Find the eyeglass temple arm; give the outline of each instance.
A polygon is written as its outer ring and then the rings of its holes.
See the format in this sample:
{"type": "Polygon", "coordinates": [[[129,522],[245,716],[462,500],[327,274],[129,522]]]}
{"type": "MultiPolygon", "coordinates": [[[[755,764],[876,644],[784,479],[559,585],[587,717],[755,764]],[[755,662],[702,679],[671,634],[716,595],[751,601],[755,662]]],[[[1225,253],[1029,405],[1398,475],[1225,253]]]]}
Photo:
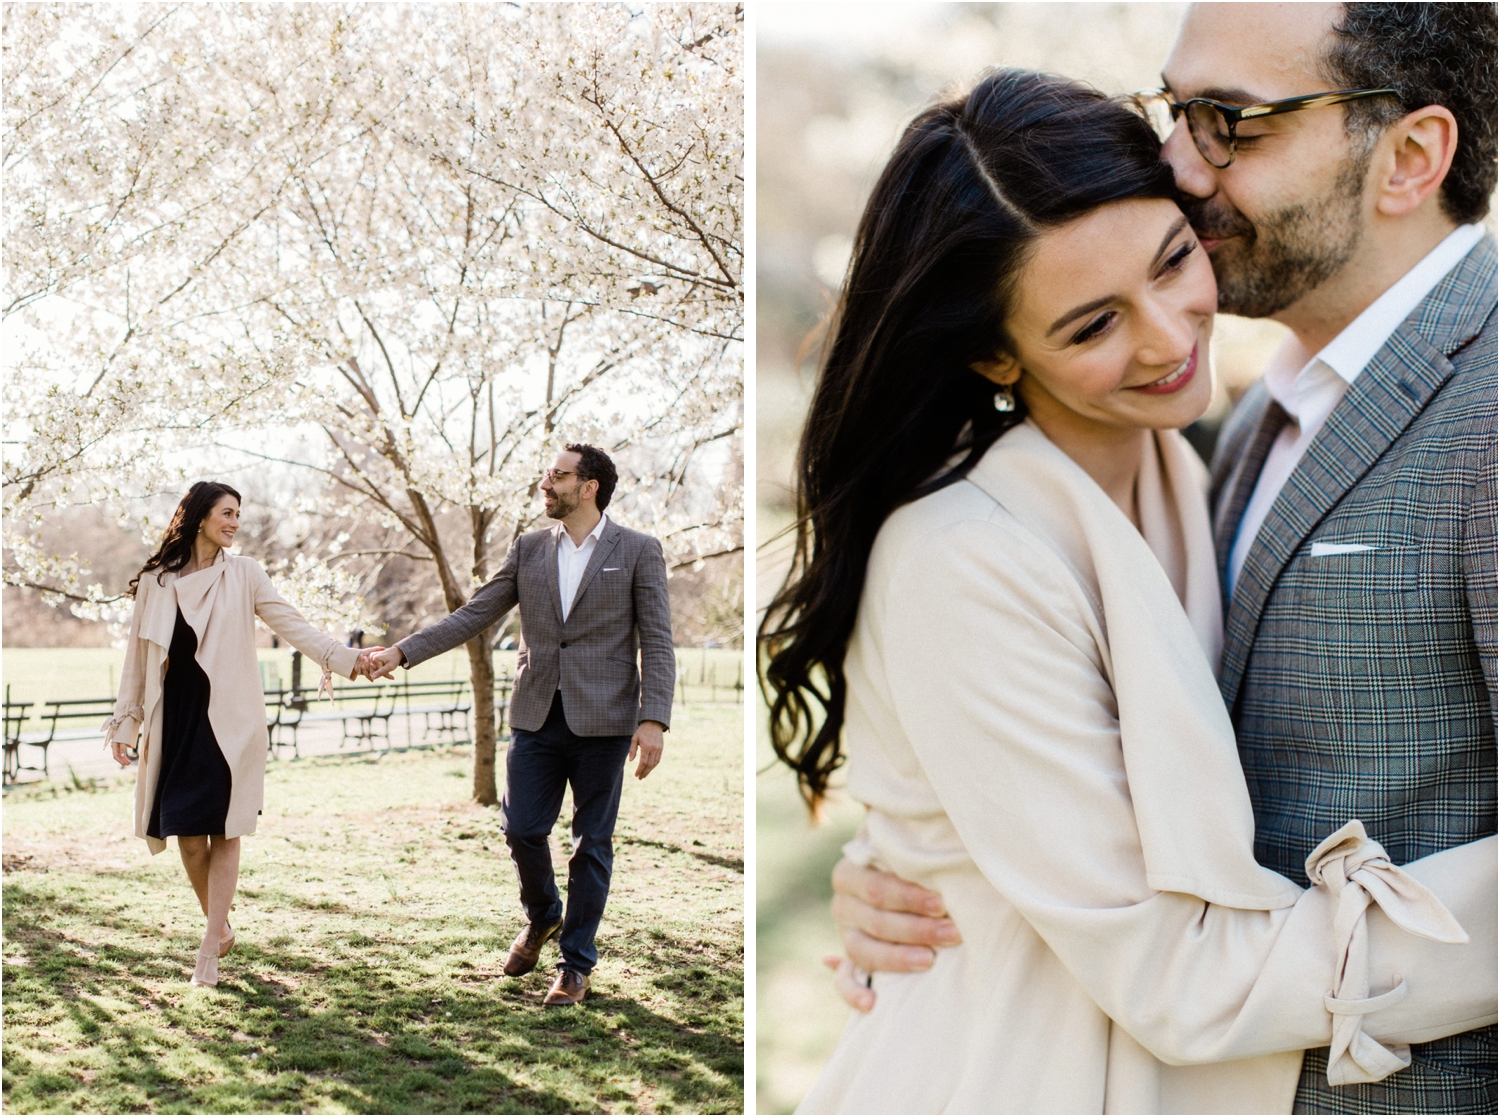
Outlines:
{"type": "Polygon", "coordinates": [[[1400,95],[1396,89],[1369,89],[1365,90],[1348,90],[1288,99],[1264,104],[1241,107],[1229,106],[1210,101],[1216,108],[1226,112],[1233,122],[1248,119],[1252,119],[1310,108],[1343,103],[1372,96],[1386,94],[1400,95]]]}

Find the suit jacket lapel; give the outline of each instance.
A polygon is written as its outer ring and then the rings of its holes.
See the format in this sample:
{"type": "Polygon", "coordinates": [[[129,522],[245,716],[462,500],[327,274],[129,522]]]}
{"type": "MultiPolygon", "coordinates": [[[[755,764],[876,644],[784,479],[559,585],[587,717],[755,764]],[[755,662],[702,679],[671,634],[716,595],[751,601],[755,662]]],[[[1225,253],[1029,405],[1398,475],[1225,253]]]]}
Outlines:
{"type": "Polygon", "coordinates": [[[597,541],[590,559],[580,580],[573,604],[574,609],[582,599],[591,582],[606,560],[615,548],[621,535],[621,529],[609,520],[597,541]]]}
{"type": "Polygon", "coordinates": [[[560,629],[564,621],[561,602],[560,576],[558,560],[558,547],[563,526],[559,523],[553,527],[542,550],[542,559],[547,564],[542,579],[548,587],[550,599],[554,607],[556,621],[560,629]]]}
{"type": "Polygon", "coordinates": [[[1489,235],[1433,290],[1364,369],[1309,446],[1277,498],[1248,553],[1226,621],[1225,646],[1221,669],[1221,691],[1233,711],[1263,607],[1283,568],[1321,520],[1366,473],[1415,418],[1453,371],[1448,356],[1475,336],[1496,300],[1496,246],[1489,235]]]}

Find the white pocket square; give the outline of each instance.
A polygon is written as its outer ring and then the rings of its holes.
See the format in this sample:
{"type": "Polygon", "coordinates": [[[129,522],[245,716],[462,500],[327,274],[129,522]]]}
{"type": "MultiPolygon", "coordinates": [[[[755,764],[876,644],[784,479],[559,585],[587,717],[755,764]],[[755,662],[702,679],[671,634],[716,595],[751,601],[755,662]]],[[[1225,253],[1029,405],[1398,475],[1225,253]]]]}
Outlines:
{"type": "Polygon", "coordinates": [[[1319,557],[1373,551],[1379,549],[1377,546],[1353,543],[1348,544],[1336,543],[1313,542],[1311,550],[1311,557],[1319,557]]]}
{"type": "Polygon", "coordinates": [[[602,572],[615,572],[624,568],[602,568],[602,572]]]}

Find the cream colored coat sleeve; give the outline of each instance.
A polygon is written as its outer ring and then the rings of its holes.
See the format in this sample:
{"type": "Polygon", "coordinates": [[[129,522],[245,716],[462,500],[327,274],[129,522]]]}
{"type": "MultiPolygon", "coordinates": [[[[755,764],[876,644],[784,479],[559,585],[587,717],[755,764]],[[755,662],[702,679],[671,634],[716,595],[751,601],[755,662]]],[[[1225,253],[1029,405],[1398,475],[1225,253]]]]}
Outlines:
{"type": "Polygon", "coordinates": [[[354,678],[359,652],[326,635],[305,619],[300,612],[279,594],[265,570],[255,563],[255,614],[279,636],[320,666],[323,670],[336,672],[349,678],[354,678]]]}
{"type": "MultiPolygon", "coordinates": [[[[893,710],[946,814],[985,878],[1016,907],[1105,1012],[1164,1063],[1211,1062],[1328,1045],[1332,1021],[1323,996],[1335,987],[1334,902],[1324,889],[1307,890],[1293,906],[1270,911],[1238,909],[1148,887],[1108,671],[1080,589],[1054,554],[1000,519],[955,523],[904,548],[887,583],[881,638],[893,710]]],[[[1406,934],[1372,935],[1384,952],[1433,958],[1453,949],[1406,934]]],[[[1494,984],[1462,1003],[1445,1006],[1452,1032],[1493,1010],[1494,984]]],[[[1408,1002],[1424,1003],[1423,989],[1413,987],[1408,1002]]]]}
{"type": "Polygon", "coordinates": [[[136,605],[133,610],[125,648],[125,656],[113,716],[102,725],[107,742],[121,742],[129,746],[135,745],[144,713],[147,650],[145,641],[141,637],[142,600],[148,592],[145,584],[150,575],[145,575],[138,584],[136,605]]]}

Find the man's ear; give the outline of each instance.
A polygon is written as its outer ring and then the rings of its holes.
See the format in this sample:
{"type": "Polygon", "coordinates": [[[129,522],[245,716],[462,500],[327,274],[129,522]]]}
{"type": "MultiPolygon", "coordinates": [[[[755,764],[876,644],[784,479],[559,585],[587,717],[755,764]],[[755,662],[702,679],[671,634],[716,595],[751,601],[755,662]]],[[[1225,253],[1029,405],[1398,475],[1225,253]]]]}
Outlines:
{"type": "Polygon", "coordinates": [[[1011,354],[1000,352],[992,359],[972,362],[969,367],[978,374],[999,385],[1013,385],[1019,380],[1022,370],[1018,360],[1011,354]]]}
{"type": "Polygon", "coordinates": [[[580,487],[579,493],[580,497],[585,499],[596,498],[599,488],[599,482],[595,479],[587,479],[580,487]],[[592,485],[592,489],[588,488],[592,485]]]}
{"type": "Polygon", "coordinates": [[[1399,217],[1411,212],[1441,187],[1453,160],[1458,140],[1458,126],[1452,113],[1442,106],[1432,105],[1410,112],[1387,131],[1387,138],[1392,144],[1384,165],[1385,172],[1375,185],[1378,211],[1385,216],[1399,217]]]}

